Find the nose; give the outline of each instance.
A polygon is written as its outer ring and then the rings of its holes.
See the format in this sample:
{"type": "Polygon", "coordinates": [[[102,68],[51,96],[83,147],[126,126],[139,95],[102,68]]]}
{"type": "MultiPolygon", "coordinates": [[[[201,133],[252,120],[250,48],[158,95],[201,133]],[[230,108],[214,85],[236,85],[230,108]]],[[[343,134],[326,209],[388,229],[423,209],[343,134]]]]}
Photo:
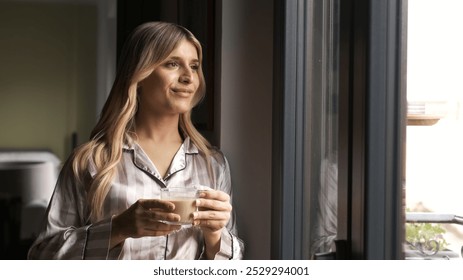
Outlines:
{"type": "Polygon", "coordinates": [[[181,74],[179,78],[179,80],[181,83],[188,84],[192,83],[193,79],[193,73],[191,69],[186,68],[181,74]]]}
{"type": "Polygon", "coordinates": [[[180,82],[184,84],[190,84],[191,82],[191,77],[184,75],[183,74],[180,78],[180,82]]]}
{"type": "Polygon", "coordinates": [[[185,68],[187,69],[183,70],[179,78],[179,81],[183,84],[188,84],[192,82],[193,80],[193,71],[191,69],[185,68]]]}

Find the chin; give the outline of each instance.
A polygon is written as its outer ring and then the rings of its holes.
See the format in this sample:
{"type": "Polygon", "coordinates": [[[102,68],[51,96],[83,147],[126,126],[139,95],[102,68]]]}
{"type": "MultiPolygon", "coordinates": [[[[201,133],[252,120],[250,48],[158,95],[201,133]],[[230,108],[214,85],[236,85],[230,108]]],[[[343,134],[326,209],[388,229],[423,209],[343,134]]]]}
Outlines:
{"type": "Polygon", "coordinates": [[[176,110],[178,114],[184,114],[189,112],[193,109],[192,108],[191,106],[180,106],[182,107],[177,107],[176,110]]]}

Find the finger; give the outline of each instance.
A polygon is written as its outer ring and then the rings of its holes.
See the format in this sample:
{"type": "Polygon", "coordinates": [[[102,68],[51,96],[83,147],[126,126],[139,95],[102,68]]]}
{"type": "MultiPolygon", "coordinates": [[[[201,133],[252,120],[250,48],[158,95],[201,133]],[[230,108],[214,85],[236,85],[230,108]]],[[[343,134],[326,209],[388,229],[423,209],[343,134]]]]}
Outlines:
{"type": "Polygon", "coordinates": [[[219,220],[196,220],[194,224],[196,226],[198,226],[202,228],[202,229],[206,229],[214,231],[219,230],[226,227],[226,225],[228,222],[229,221],[219,220]]]}
{"type": "Polygon", "coordinates": [[[220,211],[231,212],[232,208],[231,204],[227,201],[224,201],[226,202],[210,199],[197,199],[196,201],[196,205],[200,210],[209,209],[217,211],[220,211]]]}
{"type": "Polygon", "coordinates": [[[163,212],[162,210],[160,211],[157,209],[150,209],[149,212],[150,218],[154,221],[167,221],[176,222],[180,221],[180,215],[170,212],[163,212]]]}
{"type": "Polygon", "coordinates": [[[201,198],[217,200],[225,202],[230,200],[230,196],[226,193],[222,191],[214,190],[209,190],[205,191],[201,191],[199,194],[199,195],[201,198]]]}
{"type": "Polygon", "coordinates": [[[194,221],[211,220],[223,220],[228,222],[228,221],[230,218],[230,212],[210,211],[199,211],[193,213],[193,219],[194,221]]]}
{"type": "Polygon", "coordinates": [[[139,199],[137,202],[145,209],[149,209],[156,208],[161,209],[165,211],[170,211],[174,210],[175,206],[173,203],[168,201],[156,199],[139,199]]]}
{"type": "Polygon", "coordinates": [[[149,231],[143,236],[166,236],[174,231],[149,231]]]}

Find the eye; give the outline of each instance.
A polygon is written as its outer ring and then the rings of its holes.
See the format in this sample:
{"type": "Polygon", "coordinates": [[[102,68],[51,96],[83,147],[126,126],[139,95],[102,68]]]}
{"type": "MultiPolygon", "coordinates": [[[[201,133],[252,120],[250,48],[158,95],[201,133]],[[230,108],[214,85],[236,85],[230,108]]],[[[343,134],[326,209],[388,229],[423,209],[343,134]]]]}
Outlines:
{"type": "Polygon", "coordinates": [[[197,71],[198,71],[200,66],[198,65],[200,64],[194,64],[190,66],[192,70],[196,72],[197,71]]]}
{"type": "Polygon", "coordinates": [[[170,61],[166,63],[165,62],[165,66],[168,68],[175,68],[179,66],[179,63],[175,61],[170,61]]]}

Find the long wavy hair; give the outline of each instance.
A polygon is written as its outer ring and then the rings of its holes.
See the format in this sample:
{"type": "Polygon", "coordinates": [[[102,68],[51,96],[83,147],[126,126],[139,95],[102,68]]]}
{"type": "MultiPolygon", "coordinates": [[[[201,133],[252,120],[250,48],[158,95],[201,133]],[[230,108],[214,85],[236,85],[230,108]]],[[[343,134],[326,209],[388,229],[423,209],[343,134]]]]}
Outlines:
{"type": "MultiPolygon", "coordinates": [[[[133,137],[135,124],[135,117],[137,110],[137,88],[139,83],[150,75],[155,68],[171,54],[181,40],[186,39],[196,47],[200,64],[198,71],[200,81],[198,89],[194,97],[192,107],[196,106],[205,96],[205,82],[202,67],[202,48],[200,43],[190,31],[183,27],[172,23],[158,22],[147,22],[134,29],[125,43],[121,53],[115,80],[109,95],[105,103],[98,121],[91,133],[90,140],[76,149],[73,155],[72,168],[77,180],[84,183],[87,191],[90,211],[90,219],[95,222],[103,217],[103,203],[109,191],[117,166],[121,159],[123,144],[133,137]],[[90,160],[94,163],[96,170],[96,175],[87,182],[83,181],[87,174],[90,160]]],[[[181,114],[179,121],[179,130],[185,136],[189,136],[192,141],[208,159],[212,151],[210,143],[197,131],[191,120],[191,111],[181,114]]]]}

